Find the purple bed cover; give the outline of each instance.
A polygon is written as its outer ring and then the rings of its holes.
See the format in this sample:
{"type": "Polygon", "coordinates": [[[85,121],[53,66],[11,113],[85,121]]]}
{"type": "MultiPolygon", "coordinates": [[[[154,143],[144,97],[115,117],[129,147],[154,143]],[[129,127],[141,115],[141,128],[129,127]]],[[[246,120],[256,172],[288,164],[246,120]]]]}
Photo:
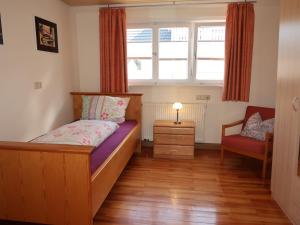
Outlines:
{"type": "Polygon", "coordinates": [[[136,125],[138,123],[135,121],[125,121],[124,123],[120,124],[120,127],[110,136],[107,139],[94,149],[91,155],[91,173],[95,172],[100,165],[106,160],[115,149],[123,140],[130,132],[136,125]]]}

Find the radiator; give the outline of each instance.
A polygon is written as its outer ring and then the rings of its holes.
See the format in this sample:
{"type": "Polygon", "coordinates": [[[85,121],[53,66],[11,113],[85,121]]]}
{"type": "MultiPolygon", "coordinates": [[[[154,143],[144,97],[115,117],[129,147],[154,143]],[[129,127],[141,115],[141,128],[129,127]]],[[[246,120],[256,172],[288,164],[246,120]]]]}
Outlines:
{"type": "MultiPolygon", "coordinates": [[[[147,102],[143,104],[142,113],[143,111],[142,120],[142,140],[148,140],[153,141],[153,125],[155,120],[176,120],[176,111],[172,107],[173,103],[157,103],[147,102]]],[[[204,142],[205,118],[206,111],[207,105],[206,103],[183,103],[183,108],[179,112],[179,120],[193,120],[196,124],[195,137],[197,143],[204,142]]]]}

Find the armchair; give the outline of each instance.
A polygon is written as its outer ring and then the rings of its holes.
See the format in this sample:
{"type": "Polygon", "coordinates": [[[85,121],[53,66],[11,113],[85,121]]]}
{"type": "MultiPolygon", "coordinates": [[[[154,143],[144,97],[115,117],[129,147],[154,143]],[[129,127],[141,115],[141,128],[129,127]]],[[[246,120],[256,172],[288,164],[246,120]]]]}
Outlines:
{"type": "Polygon", "coordinates": [[[222,132],[221,155],[221,163],[224,164],[224,152],[227,151],[233,152],[238,154],[257,159],[263,162],[262,173],[261,175],[264,179],[266,176],[266,172],[268,163],[272,161],[273,134],[266,132],[265,141],[261,141],[251,138],[242,136],[238,134],[236,135],[232,135],[226,136],[225,130],[228,128],[243,124],[242,125],[243,129],[249,117],[255,113],[259,112],[263,120],[269,119],[275,117],[275,109],[271,108],[260,107],[252,106],[248,106],[246,111],[245,118],[241,120],[228,124],[222,126],[222,132]]]}

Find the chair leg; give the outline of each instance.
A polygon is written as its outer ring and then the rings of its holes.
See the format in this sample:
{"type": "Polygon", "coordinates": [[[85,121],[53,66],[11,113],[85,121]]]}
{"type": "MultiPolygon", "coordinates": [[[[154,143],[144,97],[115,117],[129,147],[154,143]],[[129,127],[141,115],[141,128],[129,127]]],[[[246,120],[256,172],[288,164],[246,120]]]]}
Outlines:
{"type": "Polygon", "coordinates": [[[220,161],[223,166],[224,163],[224,149],[222,145],[221,148],[221,161],[220,161]]]}
{"type": "Polygon", "coordinates": [[[262,174],[262,178],[265,179],[266,177],[266,172],[267,168],[268,160],[264,160],[263,163],[262,174]]]}

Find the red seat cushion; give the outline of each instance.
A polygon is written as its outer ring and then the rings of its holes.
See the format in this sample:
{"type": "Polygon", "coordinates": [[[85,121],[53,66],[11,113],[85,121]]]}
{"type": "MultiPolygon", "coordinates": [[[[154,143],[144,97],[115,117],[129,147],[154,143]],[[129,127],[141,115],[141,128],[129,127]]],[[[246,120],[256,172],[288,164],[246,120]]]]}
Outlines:
{"type": "Polygon", "coordinates": [[[223,145],[230,148],[247,151],[256,153],[260,154],[264,154],[265,152],[265,147],[264,142],[252,138],[246,137],[244,137],[240,135],[230,135],[228,136],[223,136],[222,139],[222,145],[223,145]]]}

